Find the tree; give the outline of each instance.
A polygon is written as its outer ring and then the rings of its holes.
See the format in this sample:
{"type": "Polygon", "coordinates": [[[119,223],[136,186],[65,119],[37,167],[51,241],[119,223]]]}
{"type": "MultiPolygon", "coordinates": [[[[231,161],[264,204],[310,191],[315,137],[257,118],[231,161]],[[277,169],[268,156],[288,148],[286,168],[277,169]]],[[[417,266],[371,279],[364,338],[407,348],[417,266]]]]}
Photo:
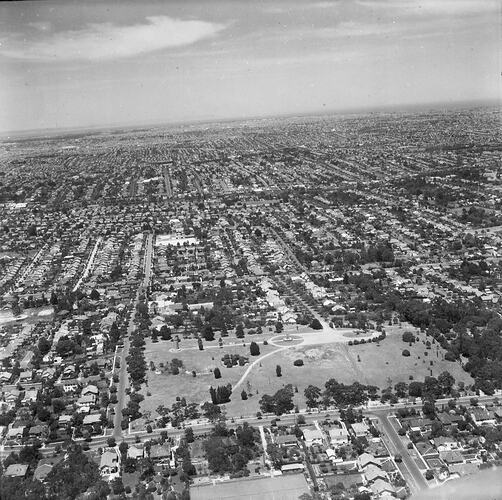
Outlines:
{"type": "Polygon", "coordinates": [[[119,341],[121,332],[120,331],[116,323],[117,322],[113,322],[110,328],[109,336],[110,338],[110,343],[115,344],[119,341]]]}
{"type": "Polygon", "coordinates": [[[152,343],[157,343],[158,341],[158,334],[156,330],[154,329],[153,328],[151,335],[151,339],[152,343]]]}
{"type": "Polygon", "coordinates": [[[44,356],[50,351],[52,343],[47,339],[45,337],[41,337],[39,340],[38,345],[38,349],[40,353],[41,356],[44,356]]]}
{"type": "Polygon", "coordinates": [[[372,497],[371,496],[368,492],[359,492],[354,495],[354,500],[371,500],[372,497]]]}
{"type": "Polygon", "coordinates": [[[119,495],[125,491],[123,483],[121,478],[116,476],[110,484],[112,490],[115,495],[119,495]]]}
{"type": "Polygon", "coordinates": [[[213,329],[210,324],[205,324],[203,330],[203,336],[206,341],[214,341],[214,333],[213,329]]]}
{"type": "Polygon", "coordinates": [[[119,450],[121,454],[121,456],[125,458],[127,456],[127,452],[129,447],[128,443],[124,441],[122,441],[119,446],[119,450]]]}
{"type": "Polygon", "coordinates": [[[429,481],[433,479],[434,478],[434,474],[432,470],[428,469],[425,474],[425,478],[429,481]]]}
{"type": "Polygon", "coordinates": [[[72,340],[66,337],[61,337],[56,346],[56,353],[61,356],[64,357],[71,355],[80,353],[82,350],[78,344],[72,340]]]}
{"type": "Polygon", "coordinates": [[[194,442],[194,435],[193,428],[189,426],[190,427],[186,427],[185,432],[185,438],[188,444],[194,442]]]}
{"type": "Polygon", "coordinates": [[[410,355],[410,351],[408,349],[404,349],[402,352],[402,356],[407,357],[411,356],[410,355]]]}
{"type": "Polygon", "coordinates": [[[96,301],[100,300],[100,296],[99,292],[95,289],[93,289],[90,294],[89,297],[91,300],[96,301]]]}
{"type": "Polygon", "coordinates": [[[293,362],[294,366],[302,366],[304,365],[304,361],[301,359],[297,359],[293,362]]]}
{"type": "Polygon", "coordinates": [[[433,401],[425,401],[423,404],[422,409],[424,416],[433,419],[435,418],[436,410],[435,406],[433,401]]]}
{"type": "Polygon", "coordinates": [[[319,320],[316,318],[315,318],[311,321],[310,326],[311,328],[315,330],[319,330],[324,328],[323,327],[319,320]]]}
{"type": "Polygon", "coordinates": [[[214,473],[224,473],[232,470],[230,459],[230,456],[220,437],[216,436],[212,437],[204,443],[204,447],[209,467],[214,473]]]}
{"type": "Polygon", "coordinates": [[[221,411],[220,407],[213,403],[207,402],[203,404],[201,408],[205,417],[212,421],[214,421],[220,417],[221,415],[221,411]]]}
{"type": "Polygon", "coordinates": [[[259,347],[257,343],[253,341],[250,345],[250,353],[252,356],[256,356],[260,355],[260,351],[259,347]]]}
{"type": "Polygon", "coordinates": [[[282,322],[278,321],[277,320],[275,327],[276,333],[281,333],[283,330],[283,326],[282,322]]]}
{"type": "Polygon", "coordinates": [[[218,386],[216,390],[216,398],[217,404],[224,404],[230,401],[230,399],[232,392],[232,388],[230,384],[228,384],[224,386],[218,386]]]}
{"type": "Polygon", "coordinates": [[[402,336],[402,340],[407,343],[411,343],[415,342],[415,337],[412,332],[408,331],[405,331],[402,336]]]}
{"type": "Polygon", "coordinates": [[[220,379],[221,377],[221,372],[219,368],[217,367],[216,367],[213,372],[215,379],[220,379]]]}
{"type": "Polygon", "coordinates": [[[394,387],[395,393],[398,398],[402,398],[406,397],[408,389],[408,385],[404,382],[398,382],[394,387]]]}
{"type": "Polygon", "coordinates": [[[88,458],[83,452],[80,446],[76,445],[69,445],[65,459],[53,467],[46,479],[47,495],[50,498],[67,499],[79,497],[83,492],[89,492],[91,498],[105,498],[109,491],[108,487],[101,479],[100,473],[97,464],[88,458]]]}
{"type": "Polygon", "coordinates": [[[309,385],[304,391],[304,395],[306,399],[306,403],[309,408],[317,407],[319,403],[319,399],[321,394],[321,390],[320,388],[313,385],[309,385]]]}
{"type": "Polygon", "coordinates": [[[266,395],[263,395],[259,402],[260,408],[263,413],[273,413],[275,410],[275,400],[273,396],[265,394],[266,395]]]}
{"type": "Polygon", "coordinates": [[[421,397],[423,392],[423,383],[415,381],[412,381],[409,385],[409,396],[412,397],[421,397]]]}
{"type": "Polygon", "coordinates": [[[248,399],[248,395],[246,391],[244,390],[242,390],[241,393],[241,398],[242,400],[246,400],[248,399]]]}
{"type": "Polygon", "coordinates": [[[139,301],[137,307],[137,312],[138,316],[139,316],[146,319],[147,317],[148,319],[148,305],[143,301],[139,301]]]}
{"type": "Polygon", "coordinates": [[[281,377],[282,375],[282,369],[280,365],[276,365],[276,373],[277,377],[281,377]]]}
{"type": "Polygon", "coordinates": [[[239,323],[236,327],[235,331],[237,339],[238,338],[244,338],[244,329],[242,323],[239,323]]]}
{"type": "Polygon", "coordinates": [[[171,340],[171,333],[169,328],[164,323],[160,329],[160,333],[162,340],[171,340]]]}
{"type": "Polygon", "coordinates": [[[3,500],[16,500],[20,499],[31,500],[38,500],[47,498],[45,492],[45,488],[41,482],[37,480],[27,479],[22,479],[14,477],[6,477],[2,476],[0,480],[0,497],[3,500]]]}
{"type": "Polygon", "coordinates": [[[443,394],[450,395],[452,391],[455,381],[454,377],[447,371],[443,371],[438,377],[438,382],[441,388],[443,394]]]}
{"type": "Polygon", "coordinates": [[[116,441],[114,437],[110,437],[107,439],[107,443],[108,447],[115,447],[116,445],[116,441]]]}
{"type": "Polygon", "coordinates": [[[424,381],[423,388],[422,387],[423,396],[430,399],[436,399],[440,398],[442,394],[442,390],[440,384],[436,378],[427,376],[424,381]]]}
{"type": "Polygon", "coordinates": [[[294,409],[293,399],[294,393],[292,385],[288,384],[283,388],[277,391],[273,396],[265,395],[259,401],[261,411],[265,413],[274,413],[277,415],[281,415],[294,409]]]}
{"type": "Polygon", "coordinates": [[[188,452],[183,456],[182,467],[183,472],[189,476],[195,475],[196,474],[196,470],[191,461],[191,459],[189,454],[188,452]]]}

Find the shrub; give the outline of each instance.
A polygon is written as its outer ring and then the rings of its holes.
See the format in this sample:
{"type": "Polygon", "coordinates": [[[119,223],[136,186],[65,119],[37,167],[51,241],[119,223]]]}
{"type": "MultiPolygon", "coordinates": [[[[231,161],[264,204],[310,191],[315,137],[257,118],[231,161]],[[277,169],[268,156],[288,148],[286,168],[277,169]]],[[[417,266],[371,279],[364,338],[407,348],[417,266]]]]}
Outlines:
{"type": "Polygon", "coordinates": [[[402,336],[402,340],[407,343],[410,343],[415,342],[415,337],[412,332],[408,331],[405,331],[402,336]]]}
{"type": "Polygon", "coordinates": [[[406,349],[405,348],[402,352],[402,355],[405,357],[409,357],[410,355],[410,351],[406,349]]]}

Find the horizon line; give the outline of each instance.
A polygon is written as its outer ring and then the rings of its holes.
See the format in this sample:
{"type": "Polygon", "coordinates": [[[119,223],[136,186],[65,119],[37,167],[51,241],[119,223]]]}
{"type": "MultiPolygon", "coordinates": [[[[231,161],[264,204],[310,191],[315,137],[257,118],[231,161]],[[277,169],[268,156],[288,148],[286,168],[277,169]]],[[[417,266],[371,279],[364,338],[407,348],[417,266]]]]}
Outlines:
{"type": "Polygon", "coordinates": [[[445,109],[466,106],[471,107],[496,105],[501,106],[502,98],[471,99],[456,101],[435,101],[420,103],[387,104],[363,107],[353,107],[334,109],[324,109],[308,111],[276,113],[270,114],[228,117],[210,117],[204,118],[168,121],[157,121],[153,122],[141,121],[135,123],[129,122],[115,122],[104,124],[27,129],[0,131],[0,140],[23,138],[29,137],[33,138],[62,135],[71,135],[76,132],[93,132],[118,130],[122,128],[133,130],[137,128],[175,127],[216,123],[231,122],[255,121],[263,119],[283,119],[295,117],[301,117],[350,114],[361,114],[390,111],[397,112],[403,112],[419,108],[437,109],[441,108],[445,109]]]}

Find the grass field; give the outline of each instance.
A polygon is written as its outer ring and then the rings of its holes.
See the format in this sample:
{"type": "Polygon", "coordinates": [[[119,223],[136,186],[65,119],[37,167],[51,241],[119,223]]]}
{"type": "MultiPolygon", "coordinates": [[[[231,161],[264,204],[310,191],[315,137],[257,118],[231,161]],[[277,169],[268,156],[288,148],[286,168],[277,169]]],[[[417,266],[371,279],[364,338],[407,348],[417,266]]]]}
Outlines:
{"type": "MultiPolygon", "coordinates": [[[[144,352],[148,367],[147,376],[149,385],[141,392],[145,395],[145,399],[141,404],[142,410],[150,410],[152,417],[158,416],[154,410],[160,405],[171,406],[175,401],[177,396],[185,397],[188,402],[202,403],[209,400],[209,387],[228,384],[235,385],[249,365],[227,368],[221,363],[221,359],[224,354],[238,354],[248,357],[251,364],[257,357],[250,356],[249,345],[251,341],[261,342],[261,338],[244,339],[246,345],[244,346],[236,339],[227,338],[227,342],[235,342],[235,345],[226,345],[222,348],[216,347],[207,347],[202,351],[198,350],[196,341],[183,340],[181,347],[190,349],[174,352],[170,351],[175,347],[172,342],[161,341],[157,343],[153,343],[148,339],[144,352]],[[168,363],[175,358],[180,359],[185,364],[179,375],[159,374],[149,369],[150,361],[158,368],[160,363],[168,363]],[[216,367],[220,368],[222,377],[216,380],[211,370],[216,367]],[[192,370],[196,370],[197,376],[192,376],[192,370]],[[151,397],[146,395],[147,391],[151,393],[151,397]]],[[[265,346],[260,343],[260,355],[268,353],[278,348],[270,345],[265,346]]],[[[210,344],[216,346],[216,341],[210,344]]]]}
{"type": "MultiPolygon", "coordinates": [[[[259,400],[263,394],[272,394],[285,385],[289,383],[298,388],[293,401],[301,407],[306,407],[302,392],[310,384],[323,388],[326,381],[332,378],[344,383],[360,382],[369,385],[375,385],[381,388],[387,387],[390,380],[393,385],[401,381],[409,383],[410,374],[416,381],[423,381],[424,377],[431,375],[436,377],[445,370],[449,371],[456,380],[471,384],[472,380],[459,364],[442,360],[443,350],[434,345],[429,351],[424,344],[425,338],[424,334],[410,347],[402,341],[401,336],[404,329],[394,327],[387,329],[388,337],[378,346],[374,343],[352,346],[341,344],[333,344],[317,346],[301,346],[280,352],[265,359],[260,365],[254,368],[246,380],[250,385],[253,396],[246,401],[242,401],[239,394],[234,395],[231,402],[226,405],[228,416],[235,416],[251,414],[259,411],[259,400]],[[303,359],[305,366],[297,367],[292,364],[295,359],[303,359]],[[282,369],[282,377],[277,378],[275,370],[278,363],[282,369]],[[402,349],[409,349],[411,357],[402,357],[402,349]],[[435,364],[430,366],[431,359],[435,364]]],[[[245,382],[242,387],[247,387],[245,382]]]]}
{"type": "MultiPolygon", "coordinates": [[[[230,403],[225,406],[228,417],[253,414],[259,411],[259,400],[263,394],[272,394],[289,383],[298,388],[293,401],[301,407],[305,406],[303,391],[310,383],[323,388],[326,381],[332,378],[344,383],[358,382],[383,388],[401,381],[409,383],[411,375],[414,380],[421,381],[428,375],[437,376],[443,371],[448,370],[456,380],[471,384],[473,379],[458,364],[442,360],[443,350],[434,344],[429,350],[425,347],[426,334],[418,335],[418,341],[410,346],[402,341],[401,336],[408,327],[386,327],[387,337],[379,346],[375,343],[351,346],[341,343],[318,345],[299,346],[280,351],[265,358],[255,365],[241,386],[236,391],[230,403]],[[244,389],[253,395],[247,400],[241,400],[240,393],[244,389]],[[292,364],[295,359],[302,359],[305,366],[297,367],[292,364]],[[281,365],[282,377],[276,377],[276,365],[281,365]],[[402,357],[402,349],[409,349],[411,357],[402,357]]],[[[169,407],[175,400],[176,396],[184,396],[188,401],[201,403],[209,399],[208,389],[211,385],[236,384],[249,366],[225,368],[220,361],[224,353],[235,353],[248,356],[250,364],[258,358],[249,355],[249,344],[251,340],[262,341],[264,337],[246,337],[244,346],[236,339],[225,339],[236,344],[221,348],[209,348],[201,352],[197,348],[174,353],[170,351],[174,346],[171,342],[147,343],[145,353],[148,364],[152,359],[156,366],[176,358],[183,360],[187,372],[176,375],[157,374],[148,370],[148,390],[153,396],[146,396],[141,408],[153,411],[151,416],[156,417],[155,409],[161,404],[169,407]],[[218,366],[223,378],[216,380],[210,370],[218,366]],[[191,375],[192,370],[197,371],[197,378],[191,375]]],[[[260,357],[278,349],[273,345],[260,346],[260,357]]],[[[195,341],[183,341],[182,347],[196,347],[195,341]]]]}

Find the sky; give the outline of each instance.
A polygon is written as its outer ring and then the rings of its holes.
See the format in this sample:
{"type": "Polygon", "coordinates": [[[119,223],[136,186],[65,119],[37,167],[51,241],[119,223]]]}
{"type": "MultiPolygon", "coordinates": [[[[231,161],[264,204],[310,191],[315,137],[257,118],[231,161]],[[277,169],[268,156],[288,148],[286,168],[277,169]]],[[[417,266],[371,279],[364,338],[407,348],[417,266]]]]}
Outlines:
{"type": "Polygon", "coordinates": [[[0,132],[38,129],[164,123],[395,106],[501,99],[501,13],[499,0],[165,0],[161,1],[49,0],[0,3],[0,132]]]}

